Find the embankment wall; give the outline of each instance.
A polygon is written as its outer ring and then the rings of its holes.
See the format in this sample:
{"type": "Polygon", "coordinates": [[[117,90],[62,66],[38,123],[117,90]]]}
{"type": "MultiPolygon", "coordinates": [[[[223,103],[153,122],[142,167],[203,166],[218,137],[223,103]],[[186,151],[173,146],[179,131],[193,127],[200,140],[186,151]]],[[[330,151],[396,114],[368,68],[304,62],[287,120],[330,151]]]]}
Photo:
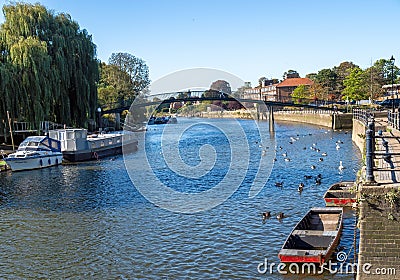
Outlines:
{"type": "MultiPolygon", "coordinates": [[[[274,120],[281,121],[285,121],[307,123],[331,128],[336,129],[351,129],[353,124],[352,119],[352,114],[334,114],[316,113],[297,111],[275,111],[274,114],[274,120]]],[[[257,112],[242,111],[226,111],[204,112],[198,114],[195,116],[210,118],[236,118],[251,119],[251,118],[264,120],[267,119],[267,113],[261,113],[257,114],[257,112]]]]}

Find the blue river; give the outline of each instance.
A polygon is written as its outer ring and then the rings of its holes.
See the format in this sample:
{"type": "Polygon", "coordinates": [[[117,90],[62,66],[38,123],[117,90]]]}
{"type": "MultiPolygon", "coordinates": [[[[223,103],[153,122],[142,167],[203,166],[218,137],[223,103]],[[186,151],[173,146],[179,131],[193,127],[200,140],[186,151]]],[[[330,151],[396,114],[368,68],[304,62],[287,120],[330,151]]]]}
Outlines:
{"type": "MultiPolygon", "coordinates": [[[[0,173],[0,278],[9,279],[300,279],[330,279],[338,277],[342,279],[353,279],[353,275],[325,273],[321,275],[284,275],[273,269],[264,273],[259,272],[260,263],[279,263],[278,252],[290,231],[311,207],[324,207],[323,194],[331,184],[341,181],[353,181],[362,164],[360,150],[351,142],[351,131],[335,131],[307,124],[281,122],[275,123],[275,134],[258,133],[257,124],[251,120],[238,120],[242,136],[226,133],[220,128],[229,128],[231,120],[215,119],[178,118],[178,124],[150,126],[138,151],[132,154],[83,163],[66,165],[33,171],[0,173]],[[177,193],[205,195],[223,180],[226,184],[211,199],[208,195],[200,208],[195,205],[188,207],[165,194],[151,191],[161,183],[177,193]],[[305,180],[304,175],[316,176],[322,174],[322,182],[318,186],[313,179],[305,180]],[[261,214],[265,211],[271,211],[272,217],[264,222],[261,214]],[[302,181],[306,186],[301,194],[296,190],[302,181]],[[283,211],[286,217],[279,221],[275,215],[283,211]],[[141,166],[139,159],[145,159],[150,169],[141,166]],[[337,169],[341,160],[346,169],[341,172],[337,169]],[[261,181],[254,192],[253,185],[256,180],[261,181]],[[160,182],[155,184],[148,171],[160,182]],[[283,182],[283,187],[277,187],[275,182],[283,182]],[[262,159],[270,164],[260,166],[262,159]],[[340,140],[340,148],[335,144],[340,140]]],[[[352,259],[354,250],[353,246],[355,215],[354,210],[346,210],[343,232],[339,246],[352,259]]],[[[259,127],[267,128],[267,122],[258,122],[259,127]]]]}

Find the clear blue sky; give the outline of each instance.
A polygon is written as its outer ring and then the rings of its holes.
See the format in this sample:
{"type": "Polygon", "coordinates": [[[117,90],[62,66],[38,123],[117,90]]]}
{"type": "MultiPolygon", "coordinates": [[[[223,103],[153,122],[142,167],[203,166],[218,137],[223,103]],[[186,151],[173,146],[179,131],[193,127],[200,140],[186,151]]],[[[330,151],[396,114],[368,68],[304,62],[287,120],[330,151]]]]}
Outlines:
{"type": "MultiPolygon", "coordinates": [[[[364,69],[380,58],[389,58],[392,54],[396,59],[396,66],[400,61],[400,0],[284,0],[249,0],[245,1],[203,0],[170,1],[142,0],[133,1],[127,0],[85,0],[79,1],[35,0],[23,2],[40,3],[56,13],[61,12],[69,13],[82,29],[87,29],[97,47],[98,58],[106,63],[113,52],[127,52],[145,60],[150,70],[150,76],[153,81],[172,72],[188,68],[201,67],[213,68],[229,72],[255,85],[259,77],[263,76],[281,79],[284,72],[290,69],[298,71],[302,77],[309,73],[339,65],[342,61],[351,61],[364,69]]],[[[5,16],[1,15],[0,22],[4,21],[5,16]]],[[[9,1],[0,0],[1,5],[9,1]]]]}

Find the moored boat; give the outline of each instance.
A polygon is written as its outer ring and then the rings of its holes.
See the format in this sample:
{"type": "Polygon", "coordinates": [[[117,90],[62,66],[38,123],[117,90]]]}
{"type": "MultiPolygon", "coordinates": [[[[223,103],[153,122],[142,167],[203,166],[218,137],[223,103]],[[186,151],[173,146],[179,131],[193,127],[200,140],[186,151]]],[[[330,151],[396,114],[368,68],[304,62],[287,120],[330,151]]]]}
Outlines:
{"type": "Polygon", "coordinates": [[[63,156],[62,155],[60,142],[47,136],[32,136],[27,138],[19,145],[18,150],[14,153],[9,154],[4,160],[10,167],[12,171],[18,171],[36,169],[44,168],[57,165],[62,163],[63,156]]]}
{"type": "Polygon", "coordinates": [[[53,138],[58,139],[61,143],[61,149],[65,161],[70,162],[76,162],[94,160],[109,156],[117,155],[122,153],[122,146],[124,146],[127,151],[136,151],[138,143],[134,134],[126,131],[122,132],[105,133],[88,136],[87,129],[60,129],[49,131],[49,135],[53,138]]]}
{"type": "Polygon", "coordinates": [[[299,263],[314,263],[323,264],[328,260],[334,251],[339,241],[343,225],[343,207],[328,207],[326,208],[312,208],[298,223],[294,228],[286,240],[279,253],[280,262],[299,263]]]}
{"type": "Polygon", "coordinates": [[[356,193],[353,188],[354,188],[354,182],[340,182],[332,185],[329,188],[325,193],[324,196],[324,200],[326,204],[326,206],[353,206],[356,201],[357,201],[356,197],[356,193]]]}

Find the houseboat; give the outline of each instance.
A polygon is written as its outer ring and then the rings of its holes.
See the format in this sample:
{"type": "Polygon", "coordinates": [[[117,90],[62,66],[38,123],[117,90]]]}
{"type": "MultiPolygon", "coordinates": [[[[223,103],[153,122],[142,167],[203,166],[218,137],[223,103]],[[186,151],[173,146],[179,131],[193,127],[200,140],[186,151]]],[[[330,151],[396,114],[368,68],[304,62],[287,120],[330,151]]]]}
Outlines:
{"type": "Polygon", "coordinates": [[[122,147],[124,144],[124,150],[131,151],[137,150],[138,141],[137,141],[134,133],[124,131],[122,132],[103,133],[92,135],[88,135],[87,129],[60,129],[49,131],[49,136],[60,141],[61,143],[61,149],[65,162],[76,162],[93,160],[122,153],[122,147]]]}

